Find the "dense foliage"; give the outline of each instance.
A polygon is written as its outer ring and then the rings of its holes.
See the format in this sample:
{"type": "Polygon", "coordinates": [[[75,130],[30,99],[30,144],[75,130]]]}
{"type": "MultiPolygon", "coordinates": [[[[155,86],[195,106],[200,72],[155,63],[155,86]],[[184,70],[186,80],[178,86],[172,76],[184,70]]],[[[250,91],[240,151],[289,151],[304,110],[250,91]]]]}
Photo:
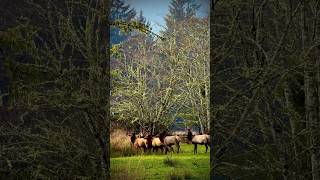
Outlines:
{"type": "Polygon", "coordinates": [[[17,179],[58,178],[76,178],[85,177],[98,178],[108,176],[109,160],[108,156],[109,102],[109,92],[108,37],[109,32],[104,29],[108,24],[108,2],[104,1],[85,2],[81,1],[65,1],[58,3],[54,1],[40,1],[36,3],[32,1],[24,2],[33,8],[31,12],[24,12],[25,20],[15,19],[16,24],[1,31],[1,47],[4,57],[5,74],[8,79],[8,103],[1,108],[4,112],[1,116],[1,147],[0,176],[17,179]],[[40,17],[37,21],[30,18],[36,13],[40,17]]]}
{"type": "Polygon", "coordinates": [[[320,118],[319,110],[320,98],[319,89],[320,85],[319,68],[319,14],[320,10],[319,1],[255,1],[214,1],[211,17],[212,21],[211,28],[211,86],[212,118],[213,128],[211,129],[215,139],[212,151],[212,165],[214,173],[228,175],[235,178],[246,179],[292,179],[319,179],[320,165],[320,136],[319,132],[320,118]]]}

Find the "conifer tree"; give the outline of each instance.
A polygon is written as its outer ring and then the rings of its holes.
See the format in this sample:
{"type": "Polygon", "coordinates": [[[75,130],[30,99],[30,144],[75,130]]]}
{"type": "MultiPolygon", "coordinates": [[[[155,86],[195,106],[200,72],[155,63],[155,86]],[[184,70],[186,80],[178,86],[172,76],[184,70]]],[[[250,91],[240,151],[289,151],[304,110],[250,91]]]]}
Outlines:
{"type": "Polygon", "coordinates": [[[169,7],[169,12],[165,18],[166,25],[167,27],[166,32],[168,33],[172,33],[177,28],[175,28],[177,24],[182,22],[196,15],[196,11],[199,9],[200,5],[195,3],[194,0],[172,0],[169,7]]]}
{"type": "MultiPolygon", "coordinates": [[[[127,6],[123,0],[114,0],[112,1],[111,14],[111,21],[119,20],[123,21],[128,22],[133,19],[134,19],[136,15],[136,11],[128,5],[127,6]]],[[[110,32],[110,44],[117,44],[119,43],[128,37],[128,34],[121,33],[121,31],[120,29],[115,27],[111,27],[110,32]]]]}

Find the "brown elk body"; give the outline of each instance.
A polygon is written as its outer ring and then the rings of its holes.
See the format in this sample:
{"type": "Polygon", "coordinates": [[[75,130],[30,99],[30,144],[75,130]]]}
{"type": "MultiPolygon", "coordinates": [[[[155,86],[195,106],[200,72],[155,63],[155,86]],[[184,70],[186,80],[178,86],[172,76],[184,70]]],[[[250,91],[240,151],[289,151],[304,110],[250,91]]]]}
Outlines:
{"type": "Polygon", "coordinates": [[[204,135],[195,135],[193,136],[191,141],[192,143],[193,145],[194,143],[194,154],[198,153],[197,152],[197,146],[198,144],[205,145],[206,147],[206,154],[208,149],[208,144],[210,147],[210,136],[206,134],[202,134],[204,135]]]}
{"type": "Polygon", "coordinates": [[[175,145],[177,148],[177,153],[179,153],[180,147],[179,143],[181,142],[181,138],[177,135],[175,136],[167,136],[163,138],[163,142],[165,150],[166,155],[167,154],[168,148],[172,148],[171,149],[174,153],[174,150],[172,146],[175,145]]]}

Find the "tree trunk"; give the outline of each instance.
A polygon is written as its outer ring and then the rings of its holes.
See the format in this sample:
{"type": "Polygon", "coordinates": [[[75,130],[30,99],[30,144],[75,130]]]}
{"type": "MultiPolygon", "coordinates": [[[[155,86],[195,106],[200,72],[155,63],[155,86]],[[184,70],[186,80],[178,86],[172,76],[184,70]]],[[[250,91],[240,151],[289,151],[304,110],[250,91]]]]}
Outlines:
{"type": "MultiPolygon", "coordinates": [[[[98,94],[104,94],[106,89],[107,97],[101,97],[100,101],[101,108],[105,105],[108,110],[102,109],[100,113],[101,113],[102,117],[98,119],[97,139],[98,139],[100,146],[102,150],[102,155],[101,162],[103,174],[103,179],[110,179],[110,128],[109,130],[110,124],[110,118],[111,118],[109,109],[110,109],[110,88],[111,83],[110,78],[110,60],[105,60],[103,61],[98,61],[102,69],[102,73],[103,77],[105,77],[104,81],[106,81],[100,89],[102,91],[98,94]]],[[[109,26],[110,24],[109,20],[110,20],[109,14],[111,5],[109,1],[101,0],[103,1],[96,1],[96,5],[101,7],[100,12],[101,13],[98,19],[98,28],[100,36],[101,46],[99,50],[102,55],[100,58],[105,59],[110,59],[110,48],[109,44],[110,34],[110,30],[109,26]]]]}
{"type": "Polygon", "coordinates": [[[201,120],[201,118],[199,118],[199,119],[200,133],[203,134],[204,134],[204,128],[203,124],[201,120]]]}
{"type": "Polygon", "coordinates": [[[155,122],[152,123],[152,128],[151,135],[154,135],[155,131],[155,122]]]}
{"type": "Polygon", "coordinates": [[[266,88],[265,95],[267,101],[265,102],[266,106],[266,112],[268,116],[267,117],[269,121],[270,126],[270,130],[273,138],[273,142],[276,146],[276,150],[278,155],[278,158],[282,166],[282,176],[284,180],[288,180],[290,176],[288,170],[288,156],[286,144],[284,141],[285,137],[283,133],[283,129],[280,124],[281,118],[279,119],[274,115],[274,111],[272,108],[272,102],[274,98],[273,96],[270,96],[272,90],[268,88],[266,88]]]}
{"type": "MultiPolygon", "coordinates": [[[[305,117],[306,119],[308,132],[310,132],[309,141],[309,145],[311,148],[310,152],[310,156],[312,171],[312,180],[320,180],[319,169],[319,157],[317,154],[319,142],[317,142],[317,135],[316,135],[318,127],[317,123],[318,119],[318,110],[317,103],[318,103],[316,78],[316,59],[318,54],[314,47],[310,54],[307,54],[306,59],[302,59],[305,61],[304,70],[304,83],[305,105],[305,117]]],[[[306,52],[305,47],[306,37],[306,33],[305,29],[306,29],[305,5],[305,1],[303,0],[301,8],[301,31],[302,53],[306,52]]]]}
{"type": "Polygon", "coordinates": [[[319,168],[320,168],[319,164],[320,160],[319,155],[319,135],[317,134],[319,130],[318,104],[318,97],[317,90],[318,86],[316,83],[316,76],[317,72],[315,72],[315,68],[316,63],[313,63],[309,61],[307,61],[305,66],[304,79],[305,102],[305,111],[306,119],[308,127],[307,127],[310,133],[310,139],[309,137],[311,150],[310,153],[311,158],[312,176],[313,180],[318,180],[320,179],[319,168]]]}
{"type": "Polygon", "coordinates": [[[206,115],[207,127],[207,131],[210,132],[210,95],[209,88],[206,84],[205,88],[205,92],[206,104],[206,115]]]}
{"type": "MultiPolygon", "coordinates": [[[[318,93],[317,96],[318,94],[318,105],[317,103],[318,109],[318,118],[317,125],[318,131],[319,131],[320,125],[320,58],[318,55],[316,64],[317,70],[317,83],[316,81],[318,93]]],[[[317,146],[318,144],[316,151],[317,149],[317,154],[318,170],[318,175],[320,171],[319,167],[320,169],[320,136],[318,132],[318,134],[317,139],[318,137],[318,142],[317,146]]],[[[319,178],[319,175],[318,176],[319,178]]]]}
{"type": "MultiPolygon", "coordinates": [[[[291,101],[291,92],[289,87],[288,82],[286,82],[284,91],[285,99],[285,103],[289,119],[290,123],[291,133],[291,137],[294,137],[295,137],[296,133],[296,123],[294,119],[292,118],[294,117],[292,113],[293,111],[293,107],[291,101]]],[[[298,156],[296,140],[293,140],[293,154],[294,158],[297,158],[298,156]]],[[[296,160],[294,163],[295,165],[294,171],[295,171],[299,172],[297,173],[299,176],[300,166],[299,161],[296,160]]],[[[297,176],[295,172],[292,173],[292,178],[293,180],[300,179],[300,177],[295,177],[297,176]]],[[[296,138],[292,138],[294,139],[296,138]]]]}

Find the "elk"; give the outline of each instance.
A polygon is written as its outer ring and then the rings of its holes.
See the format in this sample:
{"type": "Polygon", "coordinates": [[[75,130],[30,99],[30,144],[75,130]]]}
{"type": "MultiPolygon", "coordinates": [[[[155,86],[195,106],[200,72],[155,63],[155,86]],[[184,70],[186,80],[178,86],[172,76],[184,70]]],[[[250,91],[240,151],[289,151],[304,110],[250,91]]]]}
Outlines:
{"type": "Polygon", "coordinates": [[[192,138],[188,137],[188,140],[192,142],[193,145],[194,143],[194,154],[198,153],[197,152],[197,146],[198,144],[205,145],[206,147],[206,154],[208,149],[208,144],[210,147],[210,136],[206,134],[202,134],[204,135],[194,135],[192,138]]]}

